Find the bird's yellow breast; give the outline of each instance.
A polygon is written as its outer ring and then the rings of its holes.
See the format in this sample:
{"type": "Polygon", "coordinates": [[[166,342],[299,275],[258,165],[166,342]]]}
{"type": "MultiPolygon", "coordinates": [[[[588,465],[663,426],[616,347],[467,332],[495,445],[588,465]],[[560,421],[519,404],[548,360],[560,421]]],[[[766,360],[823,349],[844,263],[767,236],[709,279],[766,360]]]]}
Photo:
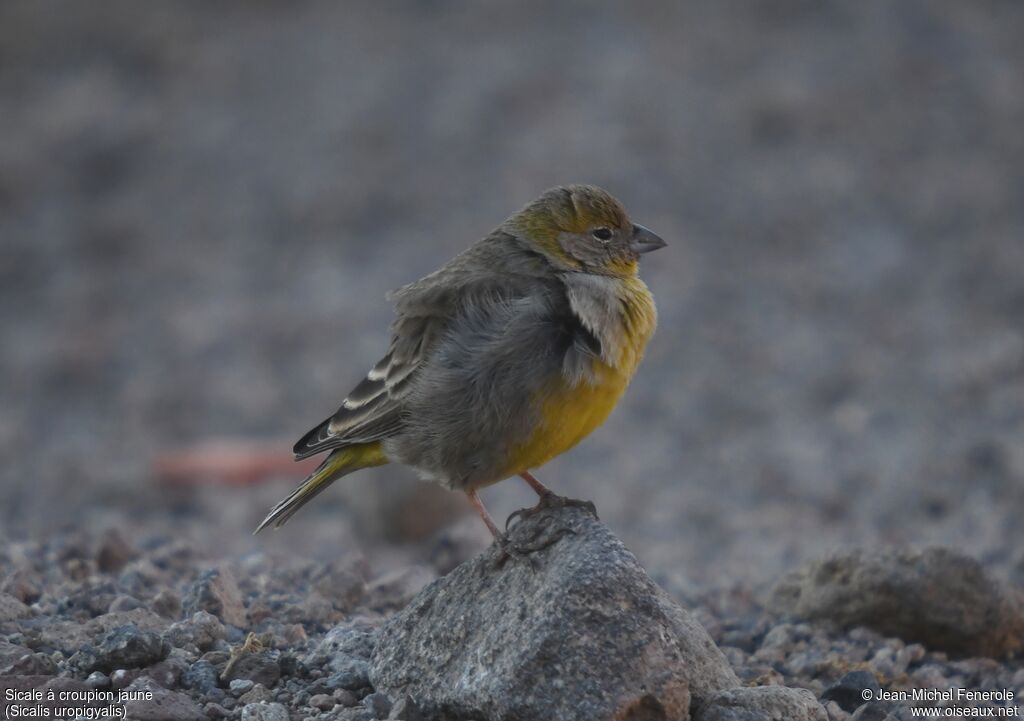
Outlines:
{"type": "Polygon", "coordinates": [[[653,299],[645,284],[634,275],[621,281],[618,295],[622,305],[622,328],[617,356],[614,363],[595,358],[588,378],[573,384],[563,377],[553,380],[542,393],[540,422],[525,442],[515,447],[510,455],[510,463],[501,479],[540,466],[572,448],[605,421],[620,399],[641,361],[645,347],[655,328],[656,312],[653,299]]]}

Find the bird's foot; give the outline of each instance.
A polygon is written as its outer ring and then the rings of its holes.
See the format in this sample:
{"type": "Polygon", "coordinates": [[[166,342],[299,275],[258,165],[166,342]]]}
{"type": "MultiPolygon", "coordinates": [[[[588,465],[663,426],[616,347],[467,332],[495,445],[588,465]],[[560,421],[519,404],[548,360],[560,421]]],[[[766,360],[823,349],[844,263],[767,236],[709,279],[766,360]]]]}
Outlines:
{"type": "Polygon", "coordinates": [[[536,505],[530,508],[519,509],[511,514],[506,521],[505,527],[507,532],[514,518],[520,521],[533,516],[544,510],[553,508],[576,507],[582,508],[592,515],[595,519],[600,520],[593,501],[574,499],[558,495],[549,491],[542,494],[536,505]]]}
{"type": "Polygon", "coordinates": [[[535,571],[539,570],[539,562],[531,554],[537,549],[512,542],[505,533],[495,538],[495,544],[498,548],[499,552],[495,560],[495,565],[502,568],[506,562],[510,560],[528,565],[531,570],[535,571]]]}
{"type": "Polygon", "coordinates": [[[501,568],[509,559],[526,564],[534,571],[538,571],[541,567],[534,554],[551,546],[565,536],[577,534],[572,528],[544,524],[533,532],[529,538],[513,542],[507,534],[502,534],[494,540],[499,549],[495,564],[501,568]]]}

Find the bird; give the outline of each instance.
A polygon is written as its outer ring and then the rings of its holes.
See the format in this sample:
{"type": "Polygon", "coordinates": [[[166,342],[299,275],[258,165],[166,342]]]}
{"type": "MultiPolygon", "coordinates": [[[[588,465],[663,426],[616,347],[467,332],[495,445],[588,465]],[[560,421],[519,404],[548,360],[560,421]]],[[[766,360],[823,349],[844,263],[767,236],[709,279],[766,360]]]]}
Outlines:
{"type": "Polygon", "coordinates": [[[607,191],[593,185],[568,185],[550,188],[438,270],[389,294],[396,312],[387,353],[346,396],[335,413],[304,435],[293,447],[296,461],[327,452],[325,459],[293,492],[272,508],[253,533],[272,525],[279,527],[336,480],[361,469],[393,463],[409,466],[423,479],[464,493],[498,544],[507,540],[479,496],[480,489],[519,475],[540,496],[535,507],[514,513],[525,516],[552,505],[591,504],[558,496],[534,477],[532,471],[577,445],[608,418],[636,371],[658,320],[653,296],[638,274],[639,259],[667,244],[648,228],[632,222],[623,205],[607,191]]]}

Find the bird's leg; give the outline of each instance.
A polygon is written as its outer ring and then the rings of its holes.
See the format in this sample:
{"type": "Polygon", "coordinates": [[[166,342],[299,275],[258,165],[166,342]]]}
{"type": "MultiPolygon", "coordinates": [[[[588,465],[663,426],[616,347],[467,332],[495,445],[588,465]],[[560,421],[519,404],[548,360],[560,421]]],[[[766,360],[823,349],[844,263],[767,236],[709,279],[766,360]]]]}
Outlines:
{"type": "Polygon", "coordinates": [[[595,505],[590,501],[573,499],[557,495],[540,482],[528,471],[524,471],[519,476],[539,495],[539,501],[534,507],[522,509],[513,512],[506,521],[506,530],[508,529],[513,519],[517,518],[521,520],[532,516],[548,508],[575,507],[583,508],[593,515],[595,519],[599,519],[595,505]]]}
{"type": "Polygon", "coordinates": [[[468,498],[473,507],[480,516],[494,538],[495,541],[499,541],[503,536],[489,512],[487,510],[479,496],[477,490],[474,489],[465,491],[468,498]]]}
{"type": "Polygon", "coordinates": [[[527,555],[531,549],[521,550],[508,541],[507,536],[501,532],[480,498],[476,489],[472,489],[465,492],[470,502],[492,534],[495,543],[500,549],[499,564],[508,558],[525,561],[536,570],[537,566],[535,561],[527,555]]]}

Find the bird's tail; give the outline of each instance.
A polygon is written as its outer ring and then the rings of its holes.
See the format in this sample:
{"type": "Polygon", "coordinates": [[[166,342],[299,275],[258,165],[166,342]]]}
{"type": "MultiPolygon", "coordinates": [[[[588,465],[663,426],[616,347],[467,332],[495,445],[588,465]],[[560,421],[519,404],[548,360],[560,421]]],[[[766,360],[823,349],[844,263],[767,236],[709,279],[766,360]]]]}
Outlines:
{"type": "Polygon", "coordinates": [[[356,470],[385,464],[389,462],[384,454],[380,442],[374,442],[346,447],[331,452],[319,467],[309,476],[290,494],[273,508],[254,531],[254,535],[272,523],[276,529],[283,525],[304,505],[324,490],[334,481],[356,470]]]}

